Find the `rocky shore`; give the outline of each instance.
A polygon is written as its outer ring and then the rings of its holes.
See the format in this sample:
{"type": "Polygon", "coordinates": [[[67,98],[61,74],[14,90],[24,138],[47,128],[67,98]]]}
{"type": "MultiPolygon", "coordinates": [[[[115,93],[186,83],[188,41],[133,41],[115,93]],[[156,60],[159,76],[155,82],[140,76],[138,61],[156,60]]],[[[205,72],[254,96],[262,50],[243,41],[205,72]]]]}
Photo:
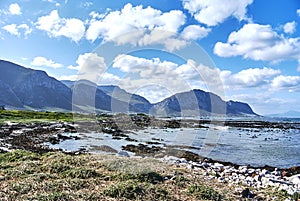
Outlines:
{"type": "Polygon", "coordinates": [[[236,186],[240,185],[240,187],[235,188],[235,191],[240,193],[242,197],[248,198],[252,198],[256,197],[257,199],[262,197],[258,192],[262,189],[273,188],[273,190],[284,190],[290,195],[300,195],[300,180],[299,167],[295,167],[285,170],[276,168],[268,167],[257,168],[245,166],[241,166],[225,163],[217,162],[210,159],[206,159],[203,161],[198,162],[188,161],[184,158],[178,158],[170,156],[166,156],[159,160],[169,163],[174,164],[180,167],[184,167],[204,176],[206,180],[211,180],[231,186],[236,186]],[[253,189],[252,193],[249,189],[253,189]],[[299,173],[294,175],[293,173],[299,173]]]}
{"type": "MultiPolygon", "coordinates": [[[[44,153],[62,150],[54,150],[44,145],[45,142],[56,144],[62,141],[70,139],[76,140],[80,139],[76,132],[101,132],[112,135],[116,139],[124,139],[128,141],[134,141],[126,133],[131,130],[146,129],[150,127],[163,128],[207,128],[208,124],[225,125],[240,128],[253,128],[253,125],[256,129],[265,128],[275,128],[287,130],[292,128],[295,129],[294,124],[258,121],[254,123],[245,121],[219,121],[211,122],[207,120],[180,120],[168,119],[160,120],[143,115],[121,115],[117,116],[107,116],[94,121],[40,123],[8,123],[0,125],[0,153],[9,152],[13,150],[19,149],[31,151],[37,153],[44,153]],[[72,135],[66,135],[63,133],[72,133],[72,135]]],[[[203,158],[196,154],[182,149],[182,147],[167,147],[163,148],[152,143],[147,145],[143,144],[123,146],[123,151],[116,154],[120,156],[129,156],[128,152],[135,153],[136,156],[142,158],[147,157],[158,158],[160,161],[190,170],[196,175],[203,177],[203,179],[218,183],[222,185],[227,185],[234,188],[235,192],[244,198],[254,198],[254,200],[265,200],[264,190],[270,188],[276,191],[281,191],[286,192],[288,196],[293,196],[298,200],[300,192],[300,167],[292,167],[284,169],[269,166],[259,167],[241,166],[227,162],[217,161],[207,158],[203,158]]],[[[118,152],[111,148],[103,145],[101,148],[111,153],[118,152]]],[[[76,154],[85,153],[87,150],[81,150],[76,153],[67,153],[70,154],[76,154]]]]}

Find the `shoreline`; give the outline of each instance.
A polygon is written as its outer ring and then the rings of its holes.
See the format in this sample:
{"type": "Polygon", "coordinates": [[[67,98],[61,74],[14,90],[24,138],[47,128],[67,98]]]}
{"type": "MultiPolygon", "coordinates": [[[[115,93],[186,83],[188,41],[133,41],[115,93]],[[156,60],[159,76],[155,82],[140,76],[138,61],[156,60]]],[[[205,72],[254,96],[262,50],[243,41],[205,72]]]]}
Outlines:
{"type": "MultiPolygon", "coordinates": [[[[270,188],[277,192],[282,190],[286,192],[288,196],[291,196],[300,194],[300,166],[285,168],[280,168],[269,166],[256,167],[248,165],[240,165],[229,162],[202,157],[190,151],[183,150],[178,147],[171,147],[163,148],[159,147],[154,144],[136,144],[138,145],[129,144],[126,146],[122,147],[122,151],[117,152],[110,147],[101,147],[102,151],[114,152],[115,157],[121,156],[130,159],[139,159],[148,158],[158,160],[162,162],[186,169],[193,172],[197,175],[201,175],[202,179],[206,180],[210,180],[221,185],[242,186],[242,191],[249,189],[248,196],[254,195],[261,191],[270,188]],[[128,152],[136,154],[130,158],[128,152]]],[[[146,116],[135,116],[125,120],[123,115],[120,119],[112,119],[110,118],[98,120],[94,122],[88,121],[76,122],[76,124],[71,122],[35,123],[20,123],[4,124],[0,125],[0,155],[13,150],[18,149],[29,151],[34,153],[43,154],[55,152],[59,153],[63,150],[55,150],[43,145],[44,142],[57,143],[71,139],[75,140],[80,138],[76,134],[80,131],[90,132],[95,129],[95,124],[98,132],[103,132],[116,138],[131,140],[126,134],[126,130],[135,129],[146,130],[151,124],[161,128],[206,128],[208,122],[193,120],[167,120],[163,121],[153,120],[146,116]],[[67,136],[63,134],[67,132],[73,135],[67,136]],[[130,119],[131,124],[127,124],[130,119]]],[[[273,128],[290,129],[291,124],[287,124],[270,122],[260,122],[256,122],[255,127],[265,127],[266,125],[273,128]]],[[[231,122],[225,124],[238,127],[253,126],[253,122],[245,121],[231,122]]],[[[62,153],[76,157],[80,155],[96,155],[88,153],[84,149],[74,152],[64,152],[62,153]]],[[[218,125],[219,121],[214,124],[218,125]]],[[[106,154],[111,156],[111,153],[106,154]]]]}
{"type": "MultiPolygon", "coordinates": [[[[42,144],[46,142],[54,145],[66,140],[81,140],[77,133],[82,132],[97,132],[111,135],[115,139],[124,139],[129,142],[137,142],[126,134],[132,130],[147,130],[147,128],[170,129],[184,128],[205,129],[209,129],[208,124],[219,126],[220,125],[241,128],[264,128],[266,127],[286,130],[295,128],[291,122],[285,123],[279,122],[251,121],[248,120],[244,121],[216,121],[212,122],[208,120],[176,120],[174,119],[162,120],[143,115],[139,116],[119,115],[120,119],[113,116],[108,116],[104,119],[94,121],[62,122],[42,122],[18,123],[0,124],[0,153],[16,149],[21,149],[41,153],[54,151],[58,151],[42,144]],[[63,133],[69,133],[73,135],[67,136],[63,133]]],[[[205,160],[211,162],[219,163],[236,167],[241,166],[245,166],[253,168],[262,168],[270,170],[277,168],[279,170],[293,172],[293,174],[300,174],[300,166],[278,167],[269,165],[255,166],[248,164],[237,164],[229,161],[219,160],[207,157],[203,157],[196,153],[183,149],[196,147],[173,145],[165,145],[158,139],[153,138],[156,142],[146,142],[146,144],[130,144],[121,147],[123,151],[128,151],[137,155],[151,156],[160,155],[171,155],[179,157],[182,156],[188,160],[196,162],[201,160],[205,160]],[[164,145],[167,146],[163,148],[156,145],[164,145]]],[[[116,151],[106,145],[98,150],[105,152],[112,152],[116,153],[116,151]]],[[[80,148],[77,152],[86,152],[88,151],[80,148]]]]}

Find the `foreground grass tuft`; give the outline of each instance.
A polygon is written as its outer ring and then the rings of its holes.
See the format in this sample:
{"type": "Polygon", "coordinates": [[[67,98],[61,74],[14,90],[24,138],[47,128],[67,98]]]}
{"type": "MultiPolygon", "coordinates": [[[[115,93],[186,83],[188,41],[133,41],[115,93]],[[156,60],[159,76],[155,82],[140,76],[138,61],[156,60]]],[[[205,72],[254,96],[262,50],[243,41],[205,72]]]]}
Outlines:
{"type": "Polygon", "coordinates": [[[128,181],[126,181],[115,184],[113,184],[107,187],[103,192],[104,195],[107,196],[115,198],[122,198],[133,199],[142,198],[145,193],[146,189],[135,182],[130,180],[128,181]]]}
{"type": "Polygon", "coordinates": [[[218,192],[211,188],[203,185],[192,185],[188,187],[188,193],[195,196],[199,199],[210,200],[218,201],[221,200],[221,196],[218,192]]]}

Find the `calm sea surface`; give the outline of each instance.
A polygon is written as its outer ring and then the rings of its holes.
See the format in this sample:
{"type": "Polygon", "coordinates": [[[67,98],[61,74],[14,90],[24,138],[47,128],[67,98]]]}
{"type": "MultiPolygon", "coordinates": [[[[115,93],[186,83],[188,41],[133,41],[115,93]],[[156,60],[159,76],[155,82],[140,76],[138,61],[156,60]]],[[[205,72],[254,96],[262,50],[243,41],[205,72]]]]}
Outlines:
{"type": "Polygon", "coordinates": [[[83,148],[93,153],[99,153],[98,146],[105,145],[109,146],[120,152],[122,146],[129,144],[146,144],[150,142],[159,142],[155,146],[173,146],[182,149],[188,150],[193,152],[216,160],[227,161],[242,165],[262,166],[267,165],[279,167],[283,167],[300,166],[300,119],[288,119],[263,119],[272,122],[280,122],[287,123],[291,126],[287,129],[273,128],[250,128],[208,125],[208,128],[189,128],[167,129],[159,129],[151,128],[143,130],[131,131],[127,134],[130,138],[139,141],[134,142],[123,139],[119,140],[112,139],[111,134],[101,133],[64,133],[70,136],[78,135],[81,140],[67,140],[55,145],[46,144],[53,148],[60,148],[67,151],[76,151],[83,148]]]}

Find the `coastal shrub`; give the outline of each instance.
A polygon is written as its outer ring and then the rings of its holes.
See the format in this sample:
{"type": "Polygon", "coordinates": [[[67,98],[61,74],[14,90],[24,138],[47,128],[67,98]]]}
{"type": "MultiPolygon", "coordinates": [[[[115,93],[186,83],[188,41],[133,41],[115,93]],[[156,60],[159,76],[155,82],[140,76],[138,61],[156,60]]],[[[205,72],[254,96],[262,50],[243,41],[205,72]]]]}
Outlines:
{"type": "Polygon", "coordinates": [[[197,197],[197,199],[212,200],[217,201],[221,200],[221,195],[216,191],[210,187],[202,185],[190,185],[187,190],[188,194],[189,194],[193,195],[197,197]]]}
{"type": "Polygon", "coordinates": [[[77,178],[81,179],[85,179],[98,177],[102,176],[94,170],[81,168],[72,168],[74,169],[70,169],[63,172],[60,174],[64,177],[77,178]]]}
{"type": "Polygon", "coordinates": [[[21,150],[16,150],[14,151],[0,154],[0,162],[11,162],[26,161],[31,160],[29,161],[35,160],[39,160],[40,158],[38,154],[32,152],[21,150]]]}
{"type": "Polygon", "coordinates": [[[69,170],[72,168],[68,165],[67,165],[60,163],[52,163],[49,167],[49,172],[52,173],[61,173],[69,170]]]}
{"type": "Polygon", "coordinates": [[[145,188],[139,185],[135,182],[131,180],[123,182],[122,182],[121,182],[114,185],[111,185],[104,189],[103,193],[106,197],[107,196],[114,198],[121,198],[134,199],[141,198],[145,193],[145,188]]]}
{"type": "Polygon", "coordinates": [[[188,183],[189,185],[190,180],[185,177],[181,175],[179,176],[177,176],[174,181],[175,182],[175,186],[176,185],[179,187],[185,187],[188,183]]]}
{"type": "Polygon", "coordinates": [[[146,172],[148,173],[143,173],[138,175],[138,180],[141,182],[146,182],[154,184],[156,184],[160,182],[163,182],[164,181],[164,177],[158,173],[156,172],[146,172]]]}
{"type": "Polygon", "coordinates": [[[46,201],[50,201],[65,200],[72,200],[69,195],[63,192],[53,192],[49,194],[48,193],[39,195],[36,199],[33,200],[46,201]]]}
{"type": "Polygon", "coordinates": [[[136,174],[128,173],[120,173],[111,177],[114,179],[117,179],[121,181],[132,180],[136,180],[140,182],[145,182],[153,184],[156,184],[164,181],[164,177],[158,173],[156,172],[151,171],[151,172],[140,173],[136,174]]]}
{"type": "Polygon", "coordinates": [[[32,185],[30,183],[24,182],[20,182],[22,183],[14,183],[12,186],[12,190],[16,192],[18,194],[26,194],[32,190],[32,185]]]}

